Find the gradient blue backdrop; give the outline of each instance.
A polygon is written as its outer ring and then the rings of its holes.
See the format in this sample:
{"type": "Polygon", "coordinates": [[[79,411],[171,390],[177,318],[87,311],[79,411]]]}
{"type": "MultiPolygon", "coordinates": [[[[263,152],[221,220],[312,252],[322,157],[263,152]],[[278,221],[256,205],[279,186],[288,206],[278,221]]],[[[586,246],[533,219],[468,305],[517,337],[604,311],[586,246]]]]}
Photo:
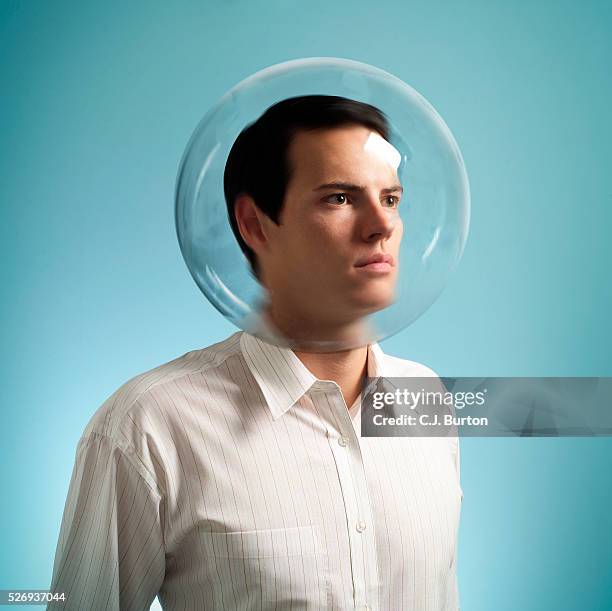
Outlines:
{"type": "MultiPolygon", "coordinates": [[[[0,588],[47,588],[50,582],[54,552],[77,441],[92,413],[125,379],[190,350],[220,340],[235,330],[199,294],[180,256],[173,223],[173,192],[177,166],[188,137],[204,112],[232,85],[265,66],[304,56],[339,56],[374,64],[399,76],[427,97],[447,121],[462,149],[471,180],[473,207],[471,233],[459,271],[436,304],[410,328],[381,344],[387,352],[426,363],[442,375],[612,375],[611,284],[612,170],[612,4],[608,2],[544,1],[394,2],[269,0],[90,2],[0,0],[0,161],[2,330],[0,466],[2,490],[0,588]]],[[[466,439],[462,441],[462,482],[465,495],[459,547],[460,592],[463,611],[609,610],[612,606],[612,439],[466,439]]]]}

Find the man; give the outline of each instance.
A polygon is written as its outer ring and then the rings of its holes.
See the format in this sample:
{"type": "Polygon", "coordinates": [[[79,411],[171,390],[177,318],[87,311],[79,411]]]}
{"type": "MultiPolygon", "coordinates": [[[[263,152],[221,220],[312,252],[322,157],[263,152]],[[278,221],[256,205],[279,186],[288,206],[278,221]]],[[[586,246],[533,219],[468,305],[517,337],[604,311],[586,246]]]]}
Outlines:
{"type": "Polygon", "coordinates": [[[269,343],[249,333],[238,332],[218,344],[191,352],[127,382],[96,412],[79,442],[55,560],[52,590],[66,593],[66,609],[146,609],[157,594],[164,609],[354,609],[436,611],[458,609],[455,556],[462,493],[459,482],[459,449],[456,438],[369,438],[360,436],[360,390],[364,377],[436,376],[428,367],[384,354],[376,342],[362,345],[364,316],[393,302],[402,226],[398,213],[402,192],[385,116],[371,106],[337,97],[307,96],[275,104],[237,139],[226,165],[225,192],[232,226],[240,245],[269,296],[261,321],[279,337],[287,338],[295,349],[269,343]]]}

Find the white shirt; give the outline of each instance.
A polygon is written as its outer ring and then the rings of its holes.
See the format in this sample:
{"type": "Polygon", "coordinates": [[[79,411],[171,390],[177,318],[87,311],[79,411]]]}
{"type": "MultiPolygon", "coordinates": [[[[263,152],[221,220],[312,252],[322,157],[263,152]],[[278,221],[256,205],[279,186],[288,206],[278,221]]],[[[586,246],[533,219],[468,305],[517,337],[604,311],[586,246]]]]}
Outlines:
{"type": "MultiPolygon", "coordinates": [[[[47,608],[146,610],[157,594],[164,610],[368,609],[379,611],[455,611],[458,607],[455,559],[462,494],[459,478],[458,438],[359,437],[359,398],[349,411],[336,382],[317,380],[290,349],[271,345],[245,332],[237,332],[225,340],[204,349],[193,351],[127,382],[102,405],[89,422],[79,442],[59,537],[51,589],[66,594],[66,603],[53,603],[47,608]]],[[[434,372],[420,364],[384,354],[378,344],[368,346],[369,376],[435,376],[434,372]]]]}

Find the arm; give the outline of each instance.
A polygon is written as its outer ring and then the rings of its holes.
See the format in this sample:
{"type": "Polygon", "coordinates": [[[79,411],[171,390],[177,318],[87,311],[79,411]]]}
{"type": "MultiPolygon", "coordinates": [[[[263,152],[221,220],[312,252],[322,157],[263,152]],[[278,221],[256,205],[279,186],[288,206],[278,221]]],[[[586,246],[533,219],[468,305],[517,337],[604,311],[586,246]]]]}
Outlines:
{"type": "Polygon", "coordinates": [[[127,448],[119,447],[118,443],[106,436],[93,433],[79,441],[61,526],[55,558],[51,590],[65,593],[65,600],[51,603],[46,609],[104,609],[117,611],[148,609],[162,584],[165,570],[165,560],[163,518],[163,498],[158,490],[154,479],[127,448]]]}

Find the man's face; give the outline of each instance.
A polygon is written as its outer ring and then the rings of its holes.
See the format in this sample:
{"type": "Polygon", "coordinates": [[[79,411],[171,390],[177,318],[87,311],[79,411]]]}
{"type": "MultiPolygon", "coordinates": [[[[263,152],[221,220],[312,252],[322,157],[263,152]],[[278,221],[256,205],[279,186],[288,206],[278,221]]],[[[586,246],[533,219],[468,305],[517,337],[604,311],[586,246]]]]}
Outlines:
{"type": "Polygon", "coordinates": [[[288,156],[292,173],[285,195],[279,226],[271,222],[265,224],[268,246],[261,260],[272,301],[301,318],[334,324],[350,321],[383,308],[393,302],[398,270],[398,256],[403,227],[398,211],[401,189],[393,157],[399,154],[378,134],[365,126],[348,125],[333,128],[298,132],[289,147],[288,156]],[[391,255],[392,263],[361,265],[374,255],[391,255]]]}

